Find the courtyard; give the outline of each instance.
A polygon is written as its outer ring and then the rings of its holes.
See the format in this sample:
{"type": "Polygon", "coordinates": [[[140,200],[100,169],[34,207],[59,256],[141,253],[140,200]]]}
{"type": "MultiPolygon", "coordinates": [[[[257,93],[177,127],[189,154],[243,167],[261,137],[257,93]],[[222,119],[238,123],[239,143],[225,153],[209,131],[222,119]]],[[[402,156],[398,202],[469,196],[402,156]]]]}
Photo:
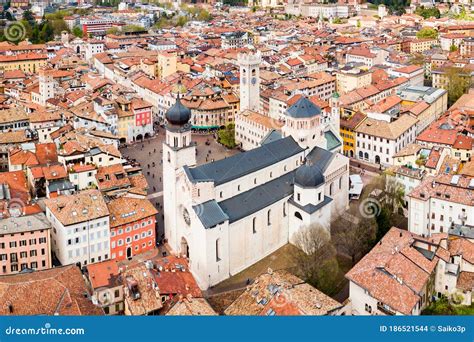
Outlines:
{"type": "MultiPolygon", "coordinates": [[[[139,163],[146,178],[149,186],[147,198],[155,205],[159,212],[157,219],[157,241],[160,241],[164,233],[163,194],[163,183],[162,178],[163,174],[162,153],[162,145],[165,138],[165,129],[159,126],[158,130],[154,136],[141,142],[136,142],[120,148],[122,155],[129,160],[139,163]]],[[[199,165],[232,156],[240,152],[236,149],[230,150],[216,142],[212,134],[193,134],[192,138],[197,147],[197,164],[199,165]]]]}

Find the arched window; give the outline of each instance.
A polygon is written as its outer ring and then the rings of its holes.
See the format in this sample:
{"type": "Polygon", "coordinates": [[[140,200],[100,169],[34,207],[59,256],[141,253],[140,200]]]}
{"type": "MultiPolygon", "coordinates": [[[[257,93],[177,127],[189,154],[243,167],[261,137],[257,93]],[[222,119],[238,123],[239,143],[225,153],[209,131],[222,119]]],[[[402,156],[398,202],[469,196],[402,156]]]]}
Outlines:
{"type": "Polygon", "coordinates": [[[256,76],[256,69],[252,69],[252,76],[256,76]]]}
{"type": "Polygon", "coordinates": [[[216,246],[216,262],[220,261],[221,260],[220,257],[220,251],[219,249],[220,239],[216,239],[215,246],[216,244],[215,248],[216,246]]]}
{"type": "Polygon", "coordinates": [[[363,157],[363,152],[361,151],[359,151],[359,159],[362,159],[363,157]]]}
{"type": "Polygon", "coordinates": [[[369,156],[367,152],[365,152],[364,157],[367,161],[369,158],[369,156]]]}
{"type": "Polygon", "coordinates": [[[167,159],[169,163],[171,160],[170,152],[167,153],[167,159]]]}
{"type": "Polygon", "coordinates": [[[339,179],[339,189],[342,189],[342,175],[339,179]]]}
{"type": "Polygon", "coordinates": [[[256,232],[256,218],[255,216],[252,220],[252,224],[253,234],[257,233],[256,232]]]}
{"type": "Polygon", "coordinates": [[[300,213],[299,212],[295,212],[294,216],[300,220],[304,220],[303,219],[300,213]]]}
{"type": "Polygon", "coordinates": [[[178,138],[176,137],[174,137],[174,147],[178,147],[178,138]]]}
{"type": "Polygon", "coordinates": [[[267,225],[271,225],[271,210],[268,210],[267,215],[267,225]]]}
{"type": "Polygon", "coordinates": [[[283,216],[286,217],[287,216],[286,209],[286,204],[287,203],[283,202],[283,216]]]}

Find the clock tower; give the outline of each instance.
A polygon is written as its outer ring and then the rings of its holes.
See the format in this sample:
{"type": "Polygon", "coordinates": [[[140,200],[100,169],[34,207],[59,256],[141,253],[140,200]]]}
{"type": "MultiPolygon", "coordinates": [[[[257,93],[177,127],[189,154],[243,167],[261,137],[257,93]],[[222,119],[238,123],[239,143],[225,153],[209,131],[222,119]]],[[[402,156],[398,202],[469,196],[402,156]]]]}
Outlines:
{"type": "Polygon", "coordinates": [[[260,80],[259,71],[261,60],[261,52],[257,50],[246,53],[240,53],[238,56],[238,61],[240,68],[240,111],[249,110],[259,112],[260,108],[260,80]]]}
{"type": "Polygon", "coordinates": [[[183,216],[182,207],[179,202],[179,193],[178,184],[179,176],[183,171],[183,166],[188,165],[193,167],[196,163],[196,146],[191,140],[191,113],[190,109],[183,105],[178,95],[176,102],[165,114],[166,120],[166,138],[163,144],[163,183],[164,213],[164,223],[165,237],[173,251],[179,252],[183,254],[188,254],[188,251],[183,249],[178,233],[181,220],[177,219],[183,216]]]}

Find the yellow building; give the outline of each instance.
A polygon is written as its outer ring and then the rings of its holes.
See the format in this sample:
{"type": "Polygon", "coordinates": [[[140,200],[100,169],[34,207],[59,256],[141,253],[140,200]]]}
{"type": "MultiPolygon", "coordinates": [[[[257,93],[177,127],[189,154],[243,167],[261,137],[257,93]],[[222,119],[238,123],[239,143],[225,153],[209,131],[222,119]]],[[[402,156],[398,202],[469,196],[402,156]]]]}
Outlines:
{"type": "Polygon", "coordinates": [[[162,79],[167,77],[172,74],[177,72],[177,55],[176,53],[164,52],[160,52],[158,55],[158,61],[157,66],[158,70],[157,75],[162,79]]]}
{"type": "Polygon", "coordinates": [[[6,71],[21,70],[24,72],[35,73],[41,68],[47,64],[47,55],[43,54],[31,54],[25,53],[16,55],[0,56],[0,71],[6,71]]]}
{"type": "Polygon", "coordinates": [[[356,136],[355,129],[361,125],[365,121],[366,117],[362,112],[349,110],[350,109],[341,108],[340,133],[341,137],[343,140],[343,154],[348,157],[353,158],[356,156],[356,136]]]}
{"type": "Polygon", "coordinates": [[[370,85],[372,81],[372,75],[370,72],[356,68],[349,70],[341,70],[336,73],[336,91],[341,94],[347,93],[355,89],[358,89],[370,85]]]}
{"type": "Polygon", "coordinates": [[[413,39],[409,44],[409,53],[421,53],[427,50],[429,50],[434,46],[438,44],[438,40],[436,39],[413,39]]]}
{"type": "Polygon", "coordinates": [[[119,107],[117,111],[118,117],[117,129],[119,138],[121,142],[129,142],[133,140],[130,137],[130,131],[135,125],[135,120],[133,111],[130,109],[129,105],[123,104],[119,104],[119,107]]]}

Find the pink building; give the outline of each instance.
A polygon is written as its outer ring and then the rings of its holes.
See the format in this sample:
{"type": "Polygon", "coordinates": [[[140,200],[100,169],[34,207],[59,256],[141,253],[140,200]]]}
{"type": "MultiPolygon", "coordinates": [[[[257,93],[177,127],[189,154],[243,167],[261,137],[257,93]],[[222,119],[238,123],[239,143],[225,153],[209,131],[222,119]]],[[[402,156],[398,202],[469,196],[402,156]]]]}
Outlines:
{"type": "Polygon", "coordinates": [[[51,268],[51,249],[50,232],[51,226],[43,212],[33,215],[17,217],[11,217],[0,220],[0,275],[11,274],[17,273],[25,269],[42,270],[51,268]]]}

